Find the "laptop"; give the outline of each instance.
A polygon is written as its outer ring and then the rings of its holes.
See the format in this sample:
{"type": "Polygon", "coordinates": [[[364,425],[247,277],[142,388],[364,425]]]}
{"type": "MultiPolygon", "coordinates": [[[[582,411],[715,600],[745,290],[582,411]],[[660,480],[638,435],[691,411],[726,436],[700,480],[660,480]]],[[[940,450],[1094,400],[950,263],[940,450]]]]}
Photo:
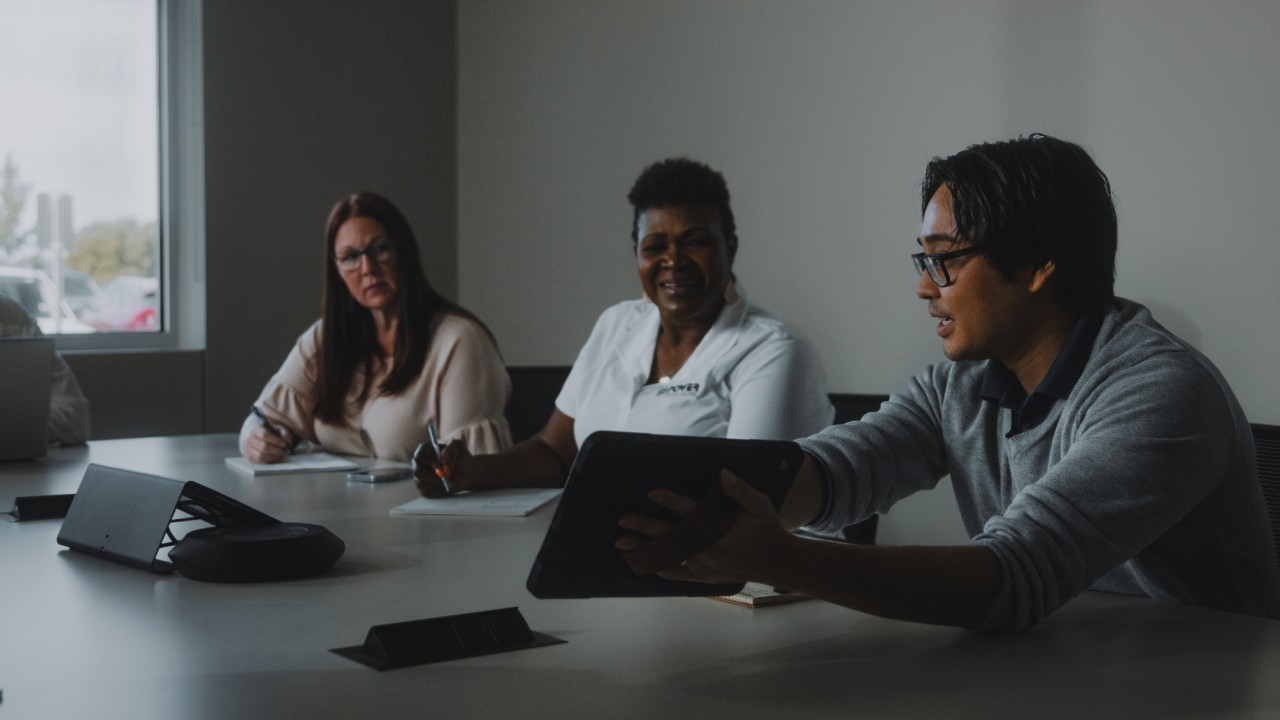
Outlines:
{"type": "Polygon", "coordinates": [[[50,409],[54,339],[47,337],[0,337],[0,461],[26,460],[45,457],[48,445],[48,426],[50,409]]]}

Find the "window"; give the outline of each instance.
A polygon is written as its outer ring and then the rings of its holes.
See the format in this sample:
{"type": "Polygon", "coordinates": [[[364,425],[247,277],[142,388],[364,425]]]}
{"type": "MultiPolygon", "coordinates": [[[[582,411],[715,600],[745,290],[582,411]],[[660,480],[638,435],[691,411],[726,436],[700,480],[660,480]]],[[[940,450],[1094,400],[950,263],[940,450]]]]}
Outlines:
{"type": "Polygon", "coordinates": [[[182,0],[0,0],[7,38],[0,46],[0,292],[18,298],[46,333],[57,335],[62,348],[190,347],[203,345],[203,319],[200,304],[183,300],[202,296],[201,176],[199,3],[182,0]]]}

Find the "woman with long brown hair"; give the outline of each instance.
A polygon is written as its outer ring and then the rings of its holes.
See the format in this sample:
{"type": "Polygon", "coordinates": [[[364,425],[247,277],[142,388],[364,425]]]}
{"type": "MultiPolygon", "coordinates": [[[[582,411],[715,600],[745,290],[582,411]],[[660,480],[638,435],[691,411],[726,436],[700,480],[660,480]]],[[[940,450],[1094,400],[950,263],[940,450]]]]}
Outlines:
{"type": "Polygon", "coordinates": [[[282,367],[265,386],[256,403],[270,425],[251,413],[240,431],[241,450],[249,461],[267,463],[284,460],[298,443],[305,440],[336,453],[409,461],[416,446],[428,438],[427,423],[434,423],[442,442],[458,440],[480,452],[495,452],[510,446],[510,434],[503,412],[510,393],[510,382],[494,339],[484,325],[469,312],[437,293],[426,281],[415,236],[403,214],[386,198],[366,191],[343,198],[331,209],[326,228],[326,269],[322,318],[301,335],[282,367]]]}

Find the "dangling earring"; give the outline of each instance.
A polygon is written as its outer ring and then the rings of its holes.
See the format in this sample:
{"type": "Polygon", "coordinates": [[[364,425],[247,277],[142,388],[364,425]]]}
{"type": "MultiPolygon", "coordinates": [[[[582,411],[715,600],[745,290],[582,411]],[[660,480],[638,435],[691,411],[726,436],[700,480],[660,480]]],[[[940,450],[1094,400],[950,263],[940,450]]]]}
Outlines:
{"type": "Polygon", "coordinates": [[[737,302],[741,298],[736,287],[736,278],[731,274],[730,278],[724,293],[724,298],[727,304],[732,304],[737,302]]]}

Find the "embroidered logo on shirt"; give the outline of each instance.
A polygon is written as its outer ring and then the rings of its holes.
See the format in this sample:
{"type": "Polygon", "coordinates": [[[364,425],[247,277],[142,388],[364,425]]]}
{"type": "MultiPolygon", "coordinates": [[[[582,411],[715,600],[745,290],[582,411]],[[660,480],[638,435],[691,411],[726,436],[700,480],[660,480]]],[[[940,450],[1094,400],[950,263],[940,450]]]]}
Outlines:
{"type": "Polygon", "coordinates": [[[696,395],[700,389],[700,383],[687,383],[670,385],[666,385],[659,389],[657,393],[658,396],[673,395],[696,395]]]}

